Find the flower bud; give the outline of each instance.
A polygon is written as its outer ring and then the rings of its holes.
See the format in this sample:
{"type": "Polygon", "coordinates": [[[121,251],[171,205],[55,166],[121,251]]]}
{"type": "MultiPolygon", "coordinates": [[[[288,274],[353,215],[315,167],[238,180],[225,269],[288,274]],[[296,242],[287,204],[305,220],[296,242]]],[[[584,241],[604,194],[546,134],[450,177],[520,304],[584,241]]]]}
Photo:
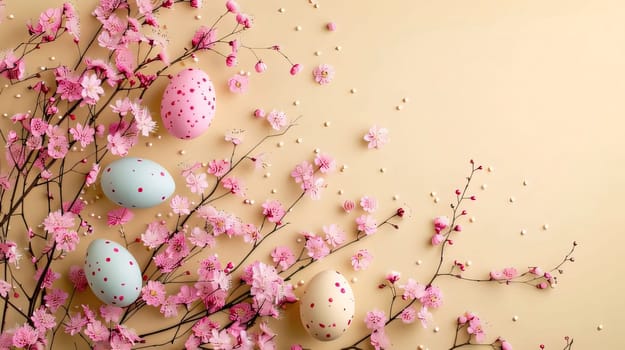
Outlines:
{"type": "Polygon", "coordinates": [[[262,73],[266,71],[267,67],[267,65],[261,60],[257,62],[255,66],[255,71],[258,73],[262,73]]]}
{"type": "Polygon", "coordinates": [[[291,67],[290,72],[290,74],[294,76],[296,75],[301,71],[302,67],[300,64],[295,64],[291,67]]]}

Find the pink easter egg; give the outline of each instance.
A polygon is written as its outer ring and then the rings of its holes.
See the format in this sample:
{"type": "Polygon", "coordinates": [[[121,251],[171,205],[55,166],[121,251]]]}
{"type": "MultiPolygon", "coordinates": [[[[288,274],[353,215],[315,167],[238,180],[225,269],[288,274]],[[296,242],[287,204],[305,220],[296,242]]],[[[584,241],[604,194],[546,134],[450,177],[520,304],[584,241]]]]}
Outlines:
{"type": "Polygon", "coordinates": [[[192,68],[186,68],[171,79],[164,92],[161,104],[161,117],[164,125],[168,132],[174,136],[181,139],[192,139],[199,136],[207,130],[210,125],[215,114],[216,106],[216,99],[214,86],[208,75],[203,70],[192,68]]]}

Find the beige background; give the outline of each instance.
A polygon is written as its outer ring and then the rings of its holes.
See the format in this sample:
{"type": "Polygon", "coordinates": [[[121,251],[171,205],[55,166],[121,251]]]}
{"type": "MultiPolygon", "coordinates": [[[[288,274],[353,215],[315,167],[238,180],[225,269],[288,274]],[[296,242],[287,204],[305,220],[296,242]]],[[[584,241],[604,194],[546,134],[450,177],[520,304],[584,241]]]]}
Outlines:
{"type": "MultiPolygon", "coordinates": [[[[447,215],[454,189],[463,183],[470,157],[494,170],[478,174],[472,188],[479,200],[467,206],[476,223],[467,223],[447,257],[472,262],[468,276],[485,277],[491,268],[555,265],[569,249],[573,239],[580,243],[574,264],[566,266],[557,289],[542,291],[522,286],[478,285],[463,281],[441,280],[445,305],[434,313],[434,324],[442,329],[438,334],[415,325],[394,324],[387,330],[396,349],[415,349],[419,343],[432,349],[448,349],[452,341],[455,317],[468,309],[484,318],[489,340],[501,335],[519,349],[562,348],[565,334],[575,338],[575,349],[618,349],[622,325],[624,284],[618,275],[622,267],[623,225],[621,221],[625,154],[621,135],[624,128],[625,49],[624,4],[617,0],[487,1],[318,1],[319,9],[306,1],[241,1],[244,10],[255,15],[255,28],[243,37],[251,45],[281,44],[293,60],[304,64],[304,72],[295,78],[288,76],[288,65],[271,53],[262,52],[270,70],[262,76],[252,74],[250,92],[240,97],[227,93],[224,81],[239,69],[253,70],[253,56],[242,56],[239,68],[227,70],[217,55],[202,54],[198,66],[206,70],[218,85],[218,115],[204,138],[184,143],[159,130],[162,139],[143,140],[132,153],[161,161],[174,174],[179,188],[184,186],[175,168],[180,162],[203,161],[226,155],[221,138],[226,129],[244,127],[251,141],[268,130],[249,116],[256,107],[285,109],[292,117],[303,115],[298,127],[281,139],[286,145],[278,149],[273,142],[263,148],[272,154],[271,177],[243,168],[256,208],[242,207],[239,200],[224,201],[223,207],[237,208],[242,216],[252,215],[265,198],[272,196],[287,200],[297,194],[287,175],[294,163],[312,158],[315,147],[332,154],[349,169],[331,176],[322,202],[305,201],[292,215],[293,226],[268,243],[293,244],[298,230],[309,229],[320,233],[321,225],[336,222],[349,229],[355,216],[346,217],[338,208],[344,199],[356,199],[365,194],[376,196],[381,202],[380,218],[399,205],[410,207],[411,216],[403,220],[400,231],[385,230],[363,243],[375,255],[374,264],[365,272],[353,272],[347,262],[354,248],[314,266],[297,278],[306,280],[320,270],[335,266],[349,278],[356,277],[357,320],[373,307],[387,309],[389,294],[376,288],[386,271],[397,270],[405,277],[428,279],[436,262],[436,252],[428,245],[432,216],[447,215]],[[389,128],[392,142],[381,150],[368,151],[361,137],[373,123],[389,128]],[[309,75],[313,66],[326,62],[336,67],[336,78],[329,86],[317,86],[309,75]],[[337,32],[325,31],[327,21],[337,22],[337,32]],[[430,195],[433,190],[441,200],[437,204],[430,195]]],[[[279,334],[281,349],[295,341],[313,349],[337,349],[360,337],[365,328],[358,322],[337,342],[322,344],[307,336],[298,322],[297,306],[290,306],[281,322],[273,322],[279,334]]],[[[210,23],[223,5],[215,4],[196,12],[182,5],[161,20],[168,24],[173,55],[196,25],[210,23]]],[[[54,2],[9,0],[5,15],[14,14],[16,19],[0,23],[0,42],[7,48],[24,35],[23,23],[54,2]]],[[[21,88],[7,89],[0,96],[0,113],[15,113],[28,106],[28,93],[21,88]],[[15,92],[25,94],[20,101],[13,98],[15,92]]],[[[127,230],[132,238],[158,213],[167,214],[167,206],[141,211],[127,230]]],[[[89,15],[95,1],[79,2],[85,35],[95,30],[89,15]]],[[[44,51],[28,66],[53,65],[50,55],[62,62],[62,50],[44,51]]],[[[163,83],[155,85],[148,96],[155,118],[163,83]]],[[[103,199],[85,209],[103,217],[112,205],[103,199]]],[[[118,237],[101,219],[94,237],[118,237]]],[[[220,245],[220,256],[236,255],[240,242],[220,245]]],[[[77,300],[99,305],[87,292],[77,300]]],[[[83,258],[79,251],[66,259],[76,264],[83,258]]],[[[155,313],[145,312],[143,320],[154,320],[155,313]]],[[[90,238],[81,241],[80,250],[85,251],[90,238]]],[[[139,329],[146,324],[138,319],[132,325],[139,329]]],[[[98,191],[85,194],[93,199],[98,191]]]]}

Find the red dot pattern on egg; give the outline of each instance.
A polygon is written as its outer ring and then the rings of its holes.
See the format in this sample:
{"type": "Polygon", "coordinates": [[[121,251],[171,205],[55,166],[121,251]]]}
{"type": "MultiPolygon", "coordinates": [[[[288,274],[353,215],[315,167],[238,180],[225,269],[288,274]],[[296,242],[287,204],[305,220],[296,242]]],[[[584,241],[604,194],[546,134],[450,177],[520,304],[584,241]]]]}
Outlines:
{"type": "Polygon", "coordinates": [[[204,72],[198,69],[189,68],[184,70],[174,77],[166,88],[163,97],[161,108],[161,115],[165,128],[173,135],[182,139],[189,139],[197,137],[207,129],[211,122],[215,112],[216,99],[212,82],[204,72]]]}

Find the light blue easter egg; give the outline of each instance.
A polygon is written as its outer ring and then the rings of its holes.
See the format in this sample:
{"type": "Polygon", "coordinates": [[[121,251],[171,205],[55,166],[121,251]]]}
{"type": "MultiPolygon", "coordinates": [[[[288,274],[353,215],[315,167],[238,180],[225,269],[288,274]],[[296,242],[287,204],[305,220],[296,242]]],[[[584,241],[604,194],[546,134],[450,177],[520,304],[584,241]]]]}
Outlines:
{"type": "Polygon", "coordinates": [[[175,191],[175,182],[167,170],[157,163],[146,159],[130,157],[125,157],[111,163],[103,170],[100,182],[105,196],[117,204],[127,208],[146,208],[155,206],[166,200],[175,191]]]}
{"type": "Polygon", "coordinates": [[[97,239],[90,244],[87,251],[84,267],[85,274],[91,290],[101,301],[107,304],[122,307],[128,306],[132,303],[139,297],[142,285],[141,273],[136,259],[121,245],[110,240],[97,239]]]}

